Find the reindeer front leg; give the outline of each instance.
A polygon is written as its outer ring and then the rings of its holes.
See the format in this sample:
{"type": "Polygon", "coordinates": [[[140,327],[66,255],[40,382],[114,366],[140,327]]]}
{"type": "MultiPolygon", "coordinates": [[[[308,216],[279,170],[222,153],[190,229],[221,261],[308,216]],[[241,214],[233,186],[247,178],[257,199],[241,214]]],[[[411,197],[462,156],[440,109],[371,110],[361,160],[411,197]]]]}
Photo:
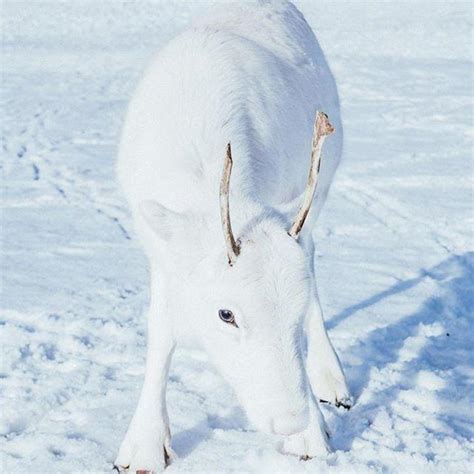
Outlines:
{"type": "Polygon", "coordinates": [[[329,433],[318,403],[314,396],[310,387],[308,387],[309,417],[308,427],[303,431],[286,437],[283,442],[283,452],[299,456],[303,461],[318,456],[324,456],[332,451],[329,440],[329,433]]]}
{"type": "Polygon", "coordinates": [[[307,373],[313,391],[319,400],[349,409],[353,404],[353,400],[350,394],[340,362],[326,331],[322,312],[316,290],[315,295],[310,304],[309,312],[307,316],[306,327],[308,344],[307,367],[307,373]]]}
{"type": "Polygon", "coordinates": [[[116,459],[115,466],[121,471],[142,473],[162,471],[170,461],[174,454],[171,448],[169,422],[166,406],[165,395],[169,368],[175,344],[170,324],[168,323],[166,314],[160,314],[160,308],[153,294],[148,319],[148,341],[145,377],[138,405],[116,459]]]}

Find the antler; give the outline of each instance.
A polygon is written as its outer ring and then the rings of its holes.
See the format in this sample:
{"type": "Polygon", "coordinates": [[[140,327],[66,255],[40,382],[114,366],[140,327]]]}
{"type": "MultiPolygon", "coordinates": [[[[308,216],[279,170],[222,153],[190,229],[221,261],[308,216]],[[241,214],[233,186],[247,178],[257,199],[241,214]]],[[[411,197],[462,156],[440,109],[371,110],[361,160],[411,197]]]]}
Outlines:
{"type": "Polygon", "coordinates": [[[314,125],[312,145],[311,162],[307,185],[305,190],[303,202],[300,208],[293,224],[288,233],[292,237],[297,240],[299,234],[303,227],[305,221],[310,209],[313,199],[318,179],[321,161],[321,151],[325,138],[334,132],[334,128],[331,124],[327,115],[323,112],[317,111],[314,125]]]}
{"type": "Polygon", "coordinates": [[[220,200],[220,206],[222,226],[226,245],[229,264],[232,266],[240,252],[240,249],[233,235],[230,218],[229,203],[229,191],[230,177],[233,164],[231,150],[231,144],[228,142],[226,156],[223,173],[220,185],[220,192],[219,196],[220,200]]]}

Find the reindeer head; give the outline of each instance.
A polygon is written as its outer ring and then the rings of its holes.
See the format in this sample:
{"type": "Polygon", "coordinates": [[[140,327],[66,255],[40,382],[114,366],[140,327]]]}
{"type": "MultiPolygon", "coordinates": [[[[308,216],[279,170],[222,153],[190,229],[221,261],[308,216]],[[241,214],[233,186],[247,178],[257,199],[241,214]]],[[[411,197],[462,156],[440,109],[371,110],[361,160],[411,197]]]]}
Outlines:
{"type": "Polygon", "coordinates": [[[225,254],[221,248],[205,258],[185,277],[179,276],[183,294],[173,311],[183,312],[192,317],[187,318],[185,331],[192,332],[202,344],[222,373],[234,388],[251,421],[263,431],[287,435],[302,431],[308,425],[308,386],[303,364],[302,348],[303,322],[313,294],[311,269],[306,254],[298,242],[298,237],[310,208],[316,187],[323,141],[333,130],[325,114],[318,113],[315,121],[311,167],[302,205],[292,226],[288,229],[284,220],[273,213],[262,217],[252,224],[236,239],[232,231],[229,201],[229,189],[232,166],[232,156],[230,143],[228,147],[220,189],[221,220],[225,244],[225,254]]]}

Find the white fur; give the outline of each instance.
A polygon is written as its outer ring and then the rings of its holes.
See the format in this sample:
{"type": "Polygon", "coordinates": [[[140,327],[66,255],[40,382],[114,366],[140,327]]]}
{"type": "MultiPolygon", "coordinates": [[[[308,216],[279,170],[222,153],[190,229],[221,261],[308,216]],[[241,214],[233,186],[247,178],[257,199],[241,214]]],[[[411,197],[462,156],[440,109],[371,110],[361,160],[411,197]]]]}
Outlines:
{"type": "Polygon", "coordinates": [[[171,454],[165,395],[168,366],[176,341],[193,341],[201,345],[234,388],[251,421],[261,430],[290,436],[284,446],[287,451],[304,456],[328,451],[323,419],[312,393],[331,402],[350,400],[341,367],[325,331],[313,277],[311,229],[321,209],[341,156],[342,134],[336,85],[319,46],[304,18],[293,5],[284,1],[225,6],[195,23],[161,50],[146,72],[130,104],[121,142],[118,176],[133,211],[137,231],[150,261],[151,281],[147,367],[141,398],[115,464],[135,470],[158,470],[164,466],[163,446],[171,454]],[[298,243],[287,234],[305,188],[311,150],[312,127],[316,109],[326,112],[337,131],[326,140],[315,201],[298,243]],[[233,268],[228,265],[219,214],[219,186],[227,142],[231,141],[234,163],[230,186],[230,213],[235,236],[241,240],[241,251],[233,268]],[[238,328],[220,321],[218,309],[228,309],[234,312],[238,328]],[[308,338],[308,378],[304,365],[302,344],[305,325],[308,338]]]}

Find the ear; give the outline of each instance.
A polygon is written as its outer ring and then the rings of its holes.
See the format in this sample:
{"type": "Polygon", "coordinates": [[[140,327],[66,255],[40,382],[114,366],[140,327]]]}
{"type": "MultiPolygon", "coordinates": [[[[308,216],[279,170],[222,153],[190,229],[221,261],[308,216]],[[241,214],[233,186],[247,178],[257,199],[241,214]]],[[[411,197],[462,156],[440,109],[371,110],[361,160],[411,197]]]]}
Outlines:
{"type": "Polygon", "coordinates": [[[162,240],[169,241],[177,234],[182,235],[185,230],[185,225],[188,220],[186,214],[177,213],[169,209],[155,201],[151,200],[146,200],[139,203],[139,211],[150,227],[162,240]]]}

